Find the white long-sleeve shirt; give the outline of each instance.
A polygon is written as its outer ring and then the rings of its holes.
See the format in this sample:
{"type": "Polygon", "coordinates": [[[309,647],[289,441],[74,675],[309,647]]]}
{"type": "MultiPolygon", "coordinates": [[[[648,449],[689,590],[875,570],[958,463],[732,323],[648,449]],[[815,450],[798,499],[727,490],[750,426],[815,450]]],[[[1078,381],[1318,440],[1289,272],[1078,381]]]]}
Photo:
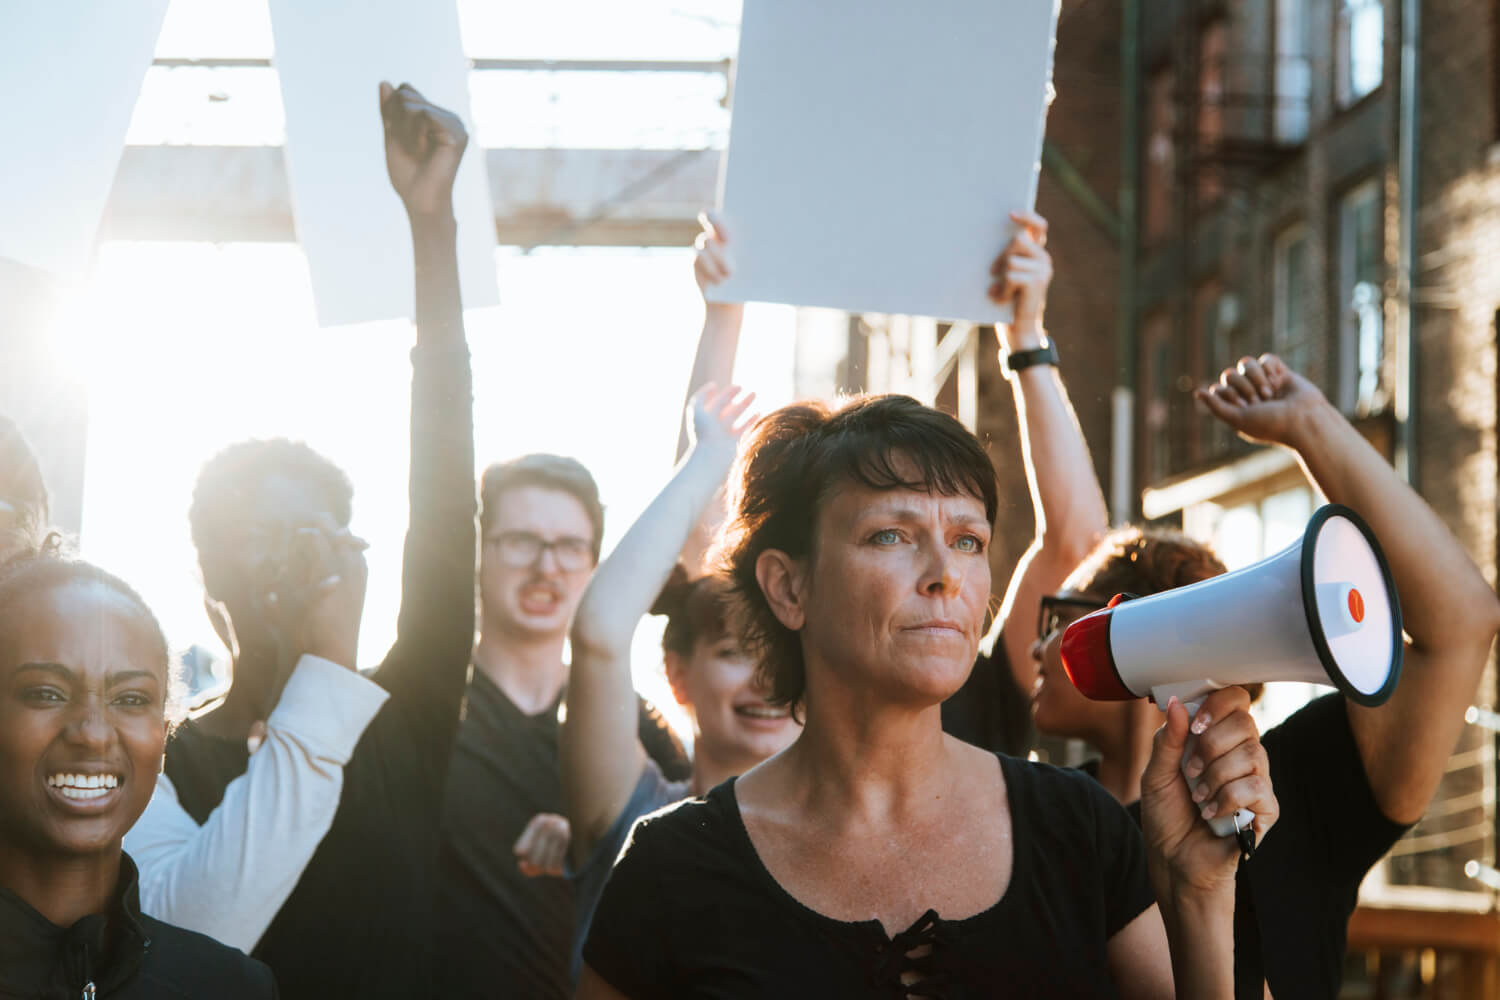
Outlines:
{"type": "Polygon", "coordinates": [[[149,916],[205,934],[247,952],[253,949],[295,887],[307,863],[333,822],[343,784],[343,769],[365,729],[389,696],[385,689],[357,673],[315,656],[302,656],[267,722],[265,740],[250,757],[246,772],[227,786],[222,800],[201,827],[184,809],[168,776],[160,774],[146,812],[124,838],[124,847],[138,865],[141,910],[149,916]]]}

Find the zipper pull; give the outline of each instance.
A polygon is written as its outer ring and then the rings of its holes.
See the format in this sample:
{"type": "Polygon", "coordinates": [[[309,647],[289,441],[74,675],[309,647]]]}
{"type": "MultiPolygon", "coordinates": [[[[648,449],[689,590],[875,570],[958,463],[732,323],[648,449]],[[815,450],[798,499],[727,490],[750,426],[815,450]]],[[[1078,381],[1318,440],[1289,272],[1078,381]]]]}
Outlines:
{"type": "Polygon", "coordinates": [[[96,988],[94,983],[91,981],[85,984],[82,991],[82,1000],[96,1000],[96,988]]]}

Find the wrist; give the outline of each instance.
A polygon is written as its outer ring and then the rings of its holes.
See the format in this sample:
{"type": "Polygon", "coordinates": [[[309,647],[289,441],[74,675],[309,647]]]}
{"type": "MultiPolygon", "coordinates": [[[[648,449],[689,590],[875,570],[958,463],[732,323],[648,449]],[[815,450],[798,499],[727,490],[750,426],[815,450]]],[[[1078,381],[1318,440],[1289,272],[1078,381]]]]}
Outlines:
{"type": "Polygon", "coordinates": [[[456,219],[449,205],[440,211],[428,212],[408,208],[407,215],[413,238],[419,248],[424,245],[433,246],[440,246],[455,240],[457,227],[456,219]]]}
{"type": "Polygon", "coordinates": [[[1001,325],[1001,341],[1004,354],[1040,348],[1050,343],[1045,330],[1039,321],[1032,319],[1009,325],[1001,325]]]}

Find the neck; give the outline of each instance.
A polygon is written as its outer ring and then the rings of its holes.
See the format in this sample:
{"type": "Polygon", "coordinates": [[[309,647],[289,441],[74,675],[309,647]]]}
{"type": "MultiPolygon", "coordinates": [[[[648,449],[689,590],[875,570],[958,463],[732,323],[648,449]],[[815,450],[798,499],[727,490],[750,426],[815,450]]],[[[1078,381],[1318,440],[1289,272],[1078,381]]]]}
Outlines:
{"type": "Polygon", "coordinates": [[[934,792],[953,761],[942,728],[939,704],[918,709],[881,703],[866,694],[851,696],[841,689],[818,691],[810,685],[805,705],[806,719],[803,732],[784,756],[798,779],[808,813],[846,817],[854,822],[895,823],[935,800],[934,792]]]}
{"type": "Polygon", "coordinates": [[[1122,710],[1114,725],[1103,727],[1084,737],[1101,752],[1098,775],[1099,783],[1124,806],[1140,800],[1140,780],[1152,753],[1154,735],[1161,722],[1160,712],[1148,700],[1141,700],[1122,704],[1122,710]]]}
{"type": "Polygon", "coordinates": [[[486,623],[474,653],[475,668],[480,671],[526,714],[533,715],[550,707],[556,700],[566,680],[568,671],[562,657],[566,634],[541,635],[508,630],[486,623]]]}
{"type": "Polygon", "coordinates": [[[37,857],[0,845],[0,885],[9,889],[56,926],[68,927],[87,916],[106,912],[119,880],[121,861],[120,846],[118,842],[110,849],[85,855],[37,857]]]}

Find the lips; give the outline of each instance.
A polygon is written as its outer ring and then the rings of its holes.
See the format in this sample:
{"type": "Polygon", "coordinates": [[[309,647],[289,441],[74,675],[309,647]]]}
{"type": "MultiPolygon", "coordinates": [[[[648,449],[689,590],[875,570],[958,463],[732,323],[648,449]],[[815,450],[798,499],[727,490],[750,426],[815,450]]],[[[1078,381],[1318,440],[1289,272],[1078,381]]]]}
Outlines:
{"type": "Polygon", "coordinates": [[[903,631],[917,634],[938,636],[954,634],[961,636],[966,634],[964,628],[956,621],[944,619],[935,619],[918,623],[904,627],[903,631]]]}
{"type": "Polygon", "coordinates": [[[519,602],[523,610],[530,614],[548,614],[555,610],[562,600],[562,595],[556,588],[545,584],[531,584],[522,588],[519,593],[519,602]]]}

